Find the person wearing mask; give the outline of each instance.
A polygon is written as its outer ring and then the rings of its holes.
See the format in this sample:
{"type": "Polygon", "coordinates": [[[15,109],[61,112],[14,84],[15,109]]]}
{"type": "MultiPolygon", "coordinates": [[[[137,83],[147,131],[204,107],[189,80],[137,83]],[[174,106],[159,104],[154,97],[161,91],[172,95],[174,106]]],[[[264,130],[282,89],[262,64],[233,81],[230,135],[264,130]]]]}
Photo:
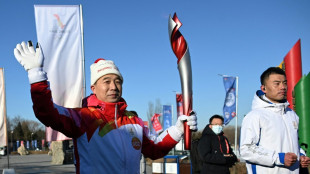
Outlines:
{"type": "Polygon", "coordinates": [[[209,119],[209,123],[203,130],[201,139],[199,140],[198,149],[198,153],[203,163],[202,169],[201,170],[201,174],[230,174],[229,168],[233,166],[238,160],[231,147],[227,138],[224,136],[223,127],[224,118],[219,115],[214,115],[209,119]]]}
{"type": "Polygon", "coordinates": [[[91,90],[94,93],[84,99],[81,108],[67,108],[54,104],[46,73],[43,69],[44,56],[38,43],[35,50],[30,40],[26,46],[25,42],[18,44],[14,50],[14,54],[17,60],[25,69],[28,73],[29,81],[31,85],[31,94],[33,105],[33,109],[36,116],[45,126],[49,126],[53,129],[61,132],[68,137],[72,138],[74,142],[74,146],[76,163],[76,173],[81,173],[85,174],[93,173],[126,174],[139,173],[141,154],[152,159],[160,158],[166,155],[179,141],[184,133],[183,122],[186,121],[192,131],[197,130],[196,116],[194,112],[191,116],[180,116],[177,121],[175,126],[170,127],[153,140],[148,137],[148,128],[144,127],[143,121],[135,112],[126,110],[127,105],[126,101],[122,97],[122,87],[124,79],[116,65],[111,60],[99,59],[94,62],[90,67],[91,77],[91,90]]]}
{"type": "Polygon", "coordinates": [[[289,108],[289,104],[286,99],[287,85],[286,74],[280,67],[270,67],[261,74],[260,78],[261,86],[254,96],[252,104],[252,110],[244,117],[241,128],[240,152],[241,156],[246,162],[247,172],[250,174],[299,174],[300,168],[304,168],[308,167],[310,162],[309,157],[305,157],[305,152],[300,147],[298,141],[298,131],[299,119],[295,112],[289,108]]]}

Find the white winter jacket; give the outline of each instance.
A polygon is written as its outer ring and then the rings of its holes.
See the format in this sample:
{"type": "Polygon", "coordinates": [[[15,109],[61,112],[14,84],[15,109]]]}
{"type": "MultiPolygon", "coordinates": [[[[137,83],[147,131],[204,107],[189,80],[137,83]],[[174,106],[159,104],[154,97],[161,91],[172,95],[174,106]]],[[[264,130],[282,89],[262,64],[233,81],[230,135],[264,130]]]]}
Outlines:
{"type": "Polygon", "coordinates": [[[299,147],[298,140],[298,131],[299,119],[295,112],[288,107],[289,103],[270,103],[261,91],[257,91],[252,103],[252,110],[244,117],[241,129],[240,150],[241,157],[246,161],[247,172],[250,174],[260,173],[258,174],[289,174],[293,173],[299,174],[299,168],[300,164],[299,162],[300,156],[305,154],[303,150],[299,147]],[[288,152],[294,152],[298,157],[298,161],[292,166],[288,168],[284,166],[284,155],[288,152]]]}

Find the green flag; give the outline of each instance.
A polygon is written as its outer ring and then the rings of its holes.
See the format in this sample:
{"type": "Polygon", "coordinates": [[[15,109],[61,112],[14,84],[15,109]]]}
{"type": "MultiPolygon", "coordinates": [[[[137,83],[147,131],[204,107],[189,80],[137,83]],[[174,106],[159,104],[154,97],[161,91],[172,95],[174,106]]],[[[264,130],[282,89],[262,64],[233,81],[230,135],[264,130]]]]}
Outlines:
{"type": "Polygon", "coordinates": [[[310,156],[310,128],[310,78],[310,74],[309,72],[307,76],[303,76],[295,86],[294,88],[295,100],[295,110],[297,114],[299,117],[299,143],[302,148],[306,151],[307,156],[310,156]]]}

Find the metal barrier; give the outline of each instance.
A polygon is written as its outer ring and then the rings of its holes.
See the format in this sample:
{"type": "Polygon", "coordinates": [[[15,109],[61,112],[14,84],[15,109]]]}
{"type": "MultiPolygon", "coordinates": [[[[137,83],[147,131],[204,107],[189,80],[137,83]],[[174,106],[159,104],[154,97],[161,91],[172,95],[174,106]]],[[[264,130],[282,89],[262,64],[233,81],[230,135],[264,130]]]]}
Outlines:
{"type": "Polygon", "coordinates": [[[164,159],[163,170],[164,168],[164,174],[166,174],[166,159],[176,159],[177,167],[177,174],[179,174],[179,156],[165,156],[164,159]]]}

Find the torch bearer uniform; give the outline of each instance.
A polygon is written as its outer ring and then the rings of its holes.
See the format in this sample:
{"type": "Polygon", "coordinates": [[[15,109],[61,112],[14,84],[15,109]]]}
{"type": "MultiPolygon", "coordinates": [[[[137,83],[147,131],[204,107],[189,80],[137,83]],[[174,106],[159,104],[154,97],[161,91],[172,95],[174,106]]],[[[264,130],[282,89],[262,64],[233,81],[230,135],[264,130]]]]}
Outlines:
{"type": "Polygon", "coordinates": [[[153,141],[148,136],[148,130],[144,125],[142,119],[137,116],[134,112],[130,112],[126,110],[127,105],[124,99],[116,103],[108,103],[98,100],[95,95],[91,95],[83,100],[83,107],[72,109],[62,107],[57,105],[52,102],[51,92],[47,81],[40,82],[31,84],[31,94],[33,102],[33,106],[36,117],[44,124],[63,133],[67,136],[73,137],[76,163],[76,173],[83,173],[92,174],[103,173],[114,174],[118,173],[127,174],[139,173],[141,153],[150,158],[155,159],[165,156],[177,143],[181,139],[182,133],[174,126],[169,128],[153,141]]]}
{"type": "Polygon", "coordinates": [[[247,170],[249,174],[255,173],[270,174],[284,174],[299,173],[300,161],[299,163],[300,156],[305,154],[303,150],[299,147],[298,140],[298,129],[299,119],[295,112],[288,107],[289,103],[288,102],[282,103],[271,103],[261,91],[257,91],[252,103],[252,110],[244,117],[241,129],[240,152],[241,156],[246,162],[247,170]],[[297,154],[298,160],[293,166],[289,167],[284,166],[284,154],[290,152],[297,154]]]}

